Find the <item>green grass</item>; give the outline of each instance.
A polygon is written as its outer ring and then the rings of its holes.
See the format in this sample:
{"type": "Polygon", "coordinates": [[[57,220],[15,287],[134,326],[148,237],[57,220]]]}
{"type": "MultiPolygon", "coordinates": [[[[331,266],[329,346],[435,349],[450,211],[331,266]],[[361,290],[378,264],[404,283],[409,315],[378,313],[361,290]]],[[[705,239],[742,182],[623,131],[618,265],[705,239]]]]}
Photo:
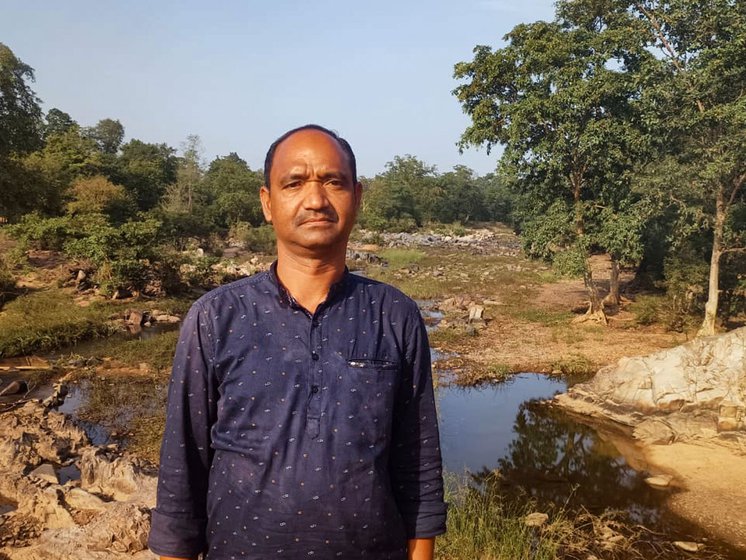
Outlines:
{"type": "Polygon", "coordinates": [[[515,310],[512,314],[515,318],[535,323],[539,323],[543,325],[550,326],[567,323],[574,317],[574,314],[568,311],[554,311],[543,309],[521,307],[515,310]]]}
{"type": "Polygon", "coordinates": [[[172,330],[153,335],[146,338],[138,338],[128,339],[117,337],[94,342],[85,346],[79,353],[85,356],[90,356],[98,358],[112,357],[119,363],[129,366],[136,367],[142,363],[146,363],[156,370],[162,370],[170,367],[179,335],[179,330],[172,330]]]}
{"type": "Polygon", "coordinates": [[[87,307],[77,306],[69,294],[60,289],[49,289],[23,295],[8,303],[0,314],[0,357],[9,357],[49,351],[71,345],[79,341],[112,334],[117,329],[107,320],[116,306],[107,302],[96,302],[87,307]]]}
{"type": "Polygon", "coordinates": [[[393,269],[400,269],[411,265],[420,263],[426,256],[426,253],[420,250],[414,249],[390,248],[384,250],[379,253],[379,256],[388,262],[389,267],[393,269]]]}
{"type": "Polygon", "coordinates": [[[552,368],[554,371],[558,371],[564,375],[584,375],[594,373],[597,368],[586,356],[579,354],[569,354],[552,363],[552,368]]]}
{"type": "Polygon", "coordinates": [[[486,483],[480,490],[452,477],[447,480],[446,500],[449,504],[447,533],[437,538],[436,555],[437,560],[515,560],[519,559],[546,560],[557,558],[561,544],[573,527],[564,520],[562,513],[555,514],[544,527],[534,528],[526,526],[523,521],[524,517],[533,511],[533,504],[528,500],[506,500],[501,493],[497,483],[486,483]]]}

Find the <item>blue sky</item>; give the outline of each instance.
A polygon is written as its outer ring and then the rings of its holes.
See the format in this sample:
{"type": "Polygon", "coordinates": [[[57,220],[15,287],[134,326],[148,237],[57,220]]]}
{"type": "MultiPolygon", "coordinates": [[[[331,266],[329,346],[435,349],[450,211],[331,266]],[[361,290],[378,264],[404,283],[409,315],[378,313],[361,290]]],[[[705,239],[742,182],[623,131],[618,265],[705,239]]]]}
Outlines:
{"type": "Polygon", "coordinates": [[[179,147],[189,133],[201,136],[207,160],[235,151],[257,169],[271,140],[290,128],[312,121],[333,128],[353,144],[362,175],[375,175],[396,155],[413,154],[443,172],[460,163],[482,174],[494,170],[497,155],[474,149],[460,155],[455,144],[469,121],[451,91],[457,84],[452,76],[454,63],[471,59],[475,44],[502,45],[502,37],[518,23],[553,18],[553,3],[549,0],[432,0],[359,2],[335,0],[299,1],[129,1],[125,2],[4,0],[0,16],[0,39],[37,72],[34,87],[46,110],[58,106],[83,125],[94,125],[100,118],[118,118],[125,127],[127,137],[179,147]]]}

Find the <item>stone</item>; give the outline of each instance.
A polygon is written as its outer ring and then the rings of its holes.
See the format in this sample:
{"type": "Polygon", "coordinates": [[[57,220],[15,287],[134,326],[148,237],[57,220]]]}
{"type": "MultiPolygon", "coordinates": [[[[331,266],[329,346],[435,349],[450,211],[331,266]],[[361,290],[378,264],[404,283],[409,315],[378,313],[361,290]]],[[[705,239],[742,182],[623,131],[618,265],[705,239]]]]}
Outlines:
{"type": "Polygon", "coordinates": [[[529,514],[524,517],[524,525],[531,527],[539,527],[543,525],[547,522],[549,518],[548,514],[543,513],[539,512],[534,512],[529,514]]]}
{"type": "Polygon", "coordinates": [[[718,336],[698,338],[682,345],[646,356],[620,359],[617,364],[600,369],[590,381],[573,386],[568,392],[555,398],[556,404],[581,414],[614,421],[632,427],[634,437],[648,444],[666,444],[676,441],[706,441],[727,444],[729,440],[722,437],[727,433],[746,431],[742,418],[746,403],[746,326],[718,336]]]}
{"type": "Polygon", "coordinates": [[[678,548],[684,551],[689,552],[698,552],[704,548],[704,544],[688,541],[674,541],[673,544],[678,548]]]}
{"type": "Polygon", "coordinates": [[[660,475],[652,476],[645,478],[645,482],[652,487],[657,488],[665,488],[669,487],[673,479],[673,477],[669,475],[665,475],[660,475]]]}
{"type": "Polygon", "coordinates": [[[28,390],[28,383],[24,380],[14,380],[5,387],[0,392],[0,396],[6,396],[22,394],[26,393],[28,390]]]}
{"type": "Polygon", "coordinates": [[[52,464],[47,463],[43,463],[30,472],[29,476],[33,477],[49,482],[53,484],[58,484],[59,482],[56,472],[52,464]]]}
{"type": "Polygon", "coordinates": [[[141,326],[145,321],[145,313],[138,311],[134,310],[129,312],[126,318],[127,323],[131,325],[141,326]]]}
{"type": "Polygon", "coordinates": [[[481,305],[476,305],[476,304],[469,307],[469,314],[468,321],[469,323],[478,322],[484,321],[484,307],[481,305]]]}
{"type": "Polygon", "coordinates": [[[97,496],[79,488],[70,488],[65,495],[65,500],[68,505],[78,510],[82,510],[103,511],[106,507],[106,502],[97,496]]]}

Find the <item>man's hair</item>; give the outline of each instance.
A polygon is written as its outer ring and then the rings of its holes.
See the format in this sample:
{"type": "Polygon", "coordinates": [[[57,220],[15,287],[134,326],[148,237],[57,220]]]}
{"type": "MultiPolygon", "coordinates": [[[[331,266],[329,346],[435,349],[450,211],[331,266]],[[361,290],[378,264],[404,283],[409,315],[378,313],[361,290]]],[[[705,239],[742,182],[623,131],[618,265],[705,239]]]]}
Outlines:
{"type": "Polygon", "coordinates": [[[264,179],[265,185],[269,190],[270,186],[270,175],[276,150],[282,142],[294,134],[306,130],[314,130],[322,132],[333,138],[340,146],[346,155],[350,166],[353,183],[357,183],[356,159],[353,151],[348,141],[341,137],[335,132],[322,126],[315,124],[308,124],[293,129],[285,133],[274,141],[269,148],[265,158],[264,167],[264,179]]]}

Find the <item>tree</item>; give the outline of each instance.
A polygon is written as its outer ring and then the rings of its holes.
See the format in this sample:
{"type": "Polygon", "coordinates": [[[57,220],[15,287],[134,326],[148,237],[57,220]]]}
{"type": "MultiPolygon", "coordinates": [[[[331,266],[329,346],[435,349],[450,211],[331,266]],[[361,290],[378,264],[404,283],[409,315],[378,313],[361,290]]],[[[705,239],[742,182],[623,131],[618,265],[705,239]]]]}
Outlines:
{"type": "Polygon", "coordinates": [[[699,333],[707,336],[715,333],[719,301],[722,257],[746,252],[746,234],[743,223],[736,219],[745,202],[744,185],[746,181],[746,67],[741,61],[746,60],[746,14],[741,3],[733,0],[676,0],[669,2],[642,0],[629,3],[629,8],[647,27],[649,46],[657,50],[659,66],[654,83],[644,91],[644,99],[650,107],[649,117],[658,127],[659,148],[663,156],[669,156],[680,168],[674,173],[682,180],[671,182],[669,195],[684,216],[693,217],[711,236],[709,275],[704,319],[699,333]]]}
{"type": "Polygon", "coordinates": [[[42,114],[39,104],[40,100],[26,82],[34,82],[34,70],[16,57],[9,47],[0,42],[0,158],[6,158],[13,154],[24,154],[32,151],[40,146],[41,142],[42,114]]]}
{"type": "Polygon", "coordinates": [[[85,135],[93,140],[104,154],[116,154],[121,146],[124,136],[124,128],[120,121],[107,118],[101,120],[94,126],[85,129],[85,135]]]}
{"type": "Polygon", "coordinates": [[[79,179],[72,184],[72,201],[67,204],[67,212],[72,215],[83,214],[106,214],[114,224],[121,224],[134,214],[134,204],[122,186],[111,183],[106,177],[99,175],[94,177],[79,179]]]}
{"type": "Polygon", "coordinates": [[[260,226],[264,221],[259,196],[259,190],[263,183],[263,174],[259,171],[251,170],[245,161],[232,151],[228,156],[218,157],[210,163],[201,185],[199,193],[209,207],[216,224],[222,227],[229,227],[238,222],[247,222],[254,226],[260,226]]]}
{"type": "Polygon", "coordinates": [[[204,175],[202,157],[203,149],[199,135],[189,135],[182,145],[182,155],[178,160],[176,176],[176,182],[168,187],[164,204],[169,211],[180,213],[191,213],[193,209],[195,194],[199,187],[204,175]]]}
{"type": "Polygon", "coordinates": [[[117,184],[121,184],[132,196],[141,210],[150,210],[159,204],[169,184],[176,182],[177,160],[174,154],[174,149],[165,144],[151,144],[134,139],[121,146],[121,152],[111,173],[110,179],[117,184]]]}
{"type": "Polygon", "coordinates": [[[499,143],[505,147],[501,162],[501,172],[522,196],[523,228],[540,228],[527,237],[540,245],[535,251],[545,257],[563,248],[570,251],[563,259],[583,275],[590,301],[587,316],[606,322],[602,302],[588,262],[591,251],[604,242],[598,231],[613,224],[603,221],[618,208],[604,205],[628,200],[629,189],[625,177],[635,163],[634,155],[641,145],[635,126],[635,100],[638,94],[635,82],[628,79],[627,70],[650,56],[636,39],[639,32],[632,26],[622,33],[593,17],[582,19],[572,12],[560,13],[556,21],[517,25],[506,37],[509,46],[494,51],[486,46],[476,46],[474,61],[458,63],[455,68],[455,78],[468,80],[453,91],[473,121],[462,135],[461,146],[486,145],[488,151],[499,143]]]}
{"type": "Polygon", "coordinates": [[[47,112],[46,119],[46,123],[43,127],[43,135],[45,140],[52,136],[58,135],[62,135],[69,131],[72,127],[77,127],[78,125],[69,114],[56,108],[52,108],[47,112]]]}
{"type": "Polygon", "coordinates": [[[425,222],[433,219],[435,204],[440,194],[440,188],[436,183],[436,167],[428,165],[411,155],[396,157],[386,164],[386,171],[376,176],[371,182],[367,193],[363,198],[361,222],[364,226],[376,229],[409,229],[420,226],[425,222]]]}

